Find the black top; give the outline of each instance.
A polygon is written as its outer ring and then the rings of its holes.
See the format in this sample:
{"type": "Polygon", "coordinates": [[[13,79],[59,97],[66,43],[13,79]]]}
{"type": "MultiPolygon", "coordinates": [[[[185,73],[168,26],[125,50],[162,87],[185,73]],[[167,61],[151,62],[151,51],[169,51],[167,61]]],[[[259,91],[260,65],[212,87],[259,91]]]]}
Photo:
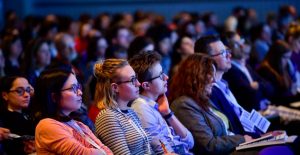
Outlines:
{"type": "MultiPolygon", "coordinates": [[[[7,111],[6,109],[1,115],[2,124],[4,128],[8,128],[10,131],[10,132],[21,136],[24,135],[29,135],[34,136],[35,132],[35,126],[33,120],[27,113],[23,112],[23,113],[7,111]]],[[[25,154],[24,149],[23,141],[19,138],[14,138],[16,139],[9,140],[5,140],[3,143],[4,148],[6,153],[8,154],[12,154],[16,155],[16,154],[20,155],[25,154]]]]}

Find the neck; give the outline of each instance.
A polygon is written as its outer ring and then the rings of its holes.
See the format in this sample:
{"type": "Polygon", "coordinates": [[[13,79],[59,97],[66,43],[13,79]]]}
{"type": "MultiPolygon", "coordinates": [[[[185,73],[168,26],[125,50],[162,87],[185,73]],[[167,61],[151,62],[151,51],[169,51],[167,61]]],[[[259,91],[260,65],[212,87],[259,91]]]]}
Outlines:
{"type": "Polygon", "coordinates": [[[127,104],[128,106],[128,101],[124,101],[119,99],[117,101],[118,105],[118,108],[121,110],[127,110],[128,108],[127,104]]]}
{"type": "Polygon", "coordinates": [[[246,60],[242,58],[243,59],[234,59],[234,61],[235,61],[241,65],[244,66],[246,65],[246,60]]]}
{"type": "Polygon", "coordinates": [[[8,111],[21,113],[22,111],[22,109],[21,108],[17,108],[10,105],[8,105],[7,109],[8,111]]]}
{"type": "Polygon", "coordinates": [[[63,110],[61,111],[63,115],[64,113],[65,116],[69,116],[71,112],[70,111],[63,110]]]}
{"type": "Polygon", "coordinates": [[[147,97],[153,100],[153,101],[157,101],[156,100],[158,97],[158,95],[155,95],[149,92],[145,91],[144,91],[140,94],[147,97]]]}
{"type": "Polygon", "coordinates": [[[215,80],[218,81],[220,81],[221,80],[224,73],[223,71],[217,71],[216,74],[215,80]]]}

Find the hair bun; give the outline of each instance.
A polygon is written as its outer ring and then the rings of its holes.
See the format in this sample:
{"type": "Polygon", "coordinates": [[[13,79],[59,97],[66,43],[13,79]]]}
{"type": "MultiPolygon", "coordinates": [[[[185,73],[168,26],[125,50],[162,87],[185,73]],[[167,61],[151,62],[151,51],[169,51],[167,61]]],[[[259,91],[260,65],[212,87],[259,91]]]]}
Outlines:
{"type": "Polygon", "coordinates": [[[101,76],[102,78],[103,66],[103,62],[105,61],[97,61],[94,65],[94,75],[98,80],[101,76]]]}

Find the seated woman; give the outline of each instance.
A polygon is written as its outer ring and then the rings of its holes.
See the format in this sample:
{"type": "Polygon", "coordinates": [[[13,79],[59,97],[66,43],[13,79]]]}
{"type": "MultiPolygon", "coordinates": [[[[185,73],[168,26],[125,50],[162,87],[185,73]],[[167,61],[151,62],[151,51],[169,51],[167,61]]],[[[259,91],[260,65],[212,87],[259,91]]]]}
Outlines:
{"type": "Polygon", "coordinates": [[[26,138],[17,138],[5,140],[3,143],[4,148],[7,154],[19,154],[17,155],[27,154],[35,152],[34,141],[34,133],[35,127],[34,122],[32,118],[27,110],[30,102],[31,97],[34,91],[30,84],[28,83],[27,79],[21,76],[8,76],[1,79],[1,107],[0,118],[2,121],[0,126],[9,129],[11,133],[16,134],[20,136],[27,135],[26,138]]]}
{"type": "Polygon", "coordinates": [[[233,151],[239,144],[252,139],[250,136],[235,135],[229,131],[229,125],[228,120],[225,115],[218,111],[215,107],[212,102],[209,102],[209,98],[214,80],[214,76],[216,71],[213,64],[213,60],[205,56],[198,54],[193,54],[181,63],[171,82],[170,89],[170,101],[172,101],[171,108],[180,121],[190,130],[194,138],[195,142],[193,150],[194,154],[227,154],[233,151]]]}
{"type": "Polygon", "coordinates": [[[103,64],[99,63],[95,64],[95,75],[97,79],[95,98],[98,108],[101,110],[96,119],[96,124],[95,122],[97,136],[117,155],[138,154],[151,154],[152,152],[150,145],[148,136],[142,127],[140,120],[135,112],[127,106],[129,102],[139,97],[139,88],[140,84],[133,69],[126,60],[120,59],[106,59],[103,64]]]}
{"type": "Polygon", "coordinates": [[[22,70],[26,75],[29,82],[32,86],[35,86],[35,83],[37,78],[40,74],[51,62],[51,54],[49,45],[47,40],[43,39],[38,39],[31,42],[29,43],[24,56],[24,60],[22,65],[21,68],[22,70]]]}
{"type": "Polygon", "coordinates": [[[284,41],[277,41],[274,42],[263,61],[259,66],[257,70],[258,74],[262,76],[266,80],[270,82],[274,89],[274,94],[270,99],[272,103],[279,105],[286,105],[292,102],[300,101],[300,94],[297,89],[297,80],[296,71],[290,59],[292,54],[292,51],[289,45],[284,41]]]}
{"type": "Polygon", "coordinates": [[[41,119],[36,128],[36,135],[35,139],[37,154],[96,154],[101,155],[108,154],[112,154],[109,148],[108,148],[101,143],[87,126],[80,122],[74,120],[70,117],[70,113],[79,109],[82,103],[82,92],[81,87],[71,69],[72,68],[58,68],[44,71],[37,80],[36,87],[36,97],[33,103],[34,113],[37,119],[41,119]]]}

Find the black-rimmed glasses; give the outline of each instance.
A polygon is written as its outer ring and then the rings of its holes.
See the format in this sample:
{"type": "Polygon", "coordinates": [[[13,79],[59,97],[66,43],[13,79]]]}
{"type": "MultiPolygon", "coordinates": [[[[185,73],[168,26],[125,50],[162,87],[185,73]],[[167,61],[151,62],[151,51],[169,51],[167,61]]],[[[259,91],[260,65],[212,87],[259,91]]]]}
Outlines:
{"type": "Polygon", "coordinates": [[[30,94],[32,96],[34,93],[34,89],[31,87],[29,86],[25,88],[23,87],[19,87],[13,90],[8,91],[11,92],[16,92],[19,96],[23,96],[25,93],[26,92],[30,94]]]}
{"type": "Polygon", "coordinates": [[[149,79],[146,81],[152,81],[158,78],[161,78],[159,79],[164,80],[165,74],[164,72],[161,72],[159,75],[149,79]]]}
{"type": "Polygon", "coordinates": [[[79,89],[81,91],[82,91],[82,87],[81,84],[72,84],[70,88],[62,89],[61,91],[71,90],[76,94],[78,94],[79,89]]]}
{"type": "Polygon", "coordinates": [[[116,82],[116,84],[129,83],[129,82],[133,85],[135,85],[138,81],[138,80],[137,76],[135,76],[130,79],[131,80],[126,81],[122,81],[116,82]]]}
{"type": "Polygon", "coordinates": [[[220,55],[224,57],[225,57],[229,54],[231,54],[231,50],[229,49],[224,49],[226,50],[221,50],[218,54],[210,55],[210,57],[214,57],[220,55]]]}

